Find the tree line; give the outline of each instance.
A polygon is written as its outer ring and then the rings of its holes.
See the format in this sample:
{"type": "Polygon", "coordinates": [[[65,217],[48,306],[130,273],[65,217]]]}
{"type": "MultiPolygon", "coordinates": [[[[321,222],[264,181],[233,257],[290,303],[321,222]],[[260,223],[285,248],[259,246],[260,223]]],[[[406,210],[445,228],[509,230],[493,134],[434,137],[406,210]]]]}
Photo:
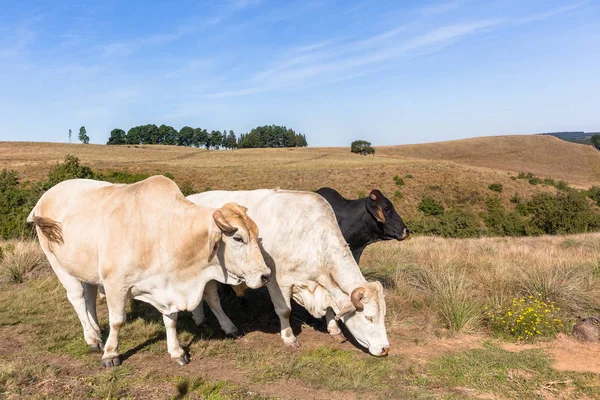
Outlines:
{"type": "Polygon", "coordinates": [[[185,126],[178,131],[174,127],[163,124],[158,127],[154,124],[147,124],[133,127],[126,132],[121,129],[113,129],[107,142],[108,145],[125,145],[158,144],[194,147],[204,147],[208,150],[223,148],[227,149],[246,148],[287,147],[306,147],[307,143],[305,135],[297,133],[292,129],[284,126],[270,125],[260,126],[253,129],[248,133],[238,136],[231,130],[213,130],[209,131],[205,129],[185,126]]]}

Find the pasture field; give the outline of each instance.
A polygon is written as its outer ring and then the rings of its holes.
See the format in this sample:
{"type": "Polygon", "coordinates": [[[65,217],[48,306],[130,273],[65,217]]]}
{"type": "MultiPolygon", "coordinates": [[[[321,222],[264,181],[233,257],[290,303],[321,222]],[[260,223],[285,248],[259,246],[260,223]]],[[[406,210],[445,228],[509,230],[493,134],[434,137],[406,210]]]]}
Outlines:
{"type": "MultiPolygon", "coordinates": [[[[246,336],[235,341],[225,338],[211,312],[207,310],[208,326],[196,328],[187,312],[178,321],[179,340],[192,354],[192,363],[181,368],[169,359],[161,317],[151,306],[131,301],[126,324],[121,331],[122,366],[111,370],[103,369],[99,353],[89,353],[77,317],[62,287],[45,260],[37,242],[18,240],[0,243],[0,398],[78,398],[301,399],[467,398],[496,399],[600,399],[600,346],[575,342],[568,333],[579,316],[597,314],[600,307],[600,233],[578,235],[511,238],[446,239],[414,236],[403,242],[378,243],[367,248],[360,263],[366,278],[381,280],[386,289],[387,323],[391,349],[387,358],[374,358],[348,342],[340,344],[329,338],[323,322],[312,319],[297,306],[292,313],[293,328],[303,346],[300,350],[284,348],[278,334],[278,320],[265,290],[250,291],[245,298],[236,298],[228,287],[221,290],[224,309],[246,336]],[[497,329],[512,304],[534,304],[532,299],[541,299],[556,323],[545,337],[518,342],[509,330],[497,329]]],[[[567,143],[548,136],[473,139],[423,145],[378,147],[375,157],[351,155],[348,148],[263,149],[213,151],[167,146],[110,146],[45,143],[0,142],[0,167],[19,171],[21,179],[41,182],[50,168],[70,153],[95,170],[172,174],[180,185],[186,182],[197,190],[216,189],[238,190],[271,187],[308,190],[330,185],[349,198],[364,196],[373,188],[379,188],[393,201],[402,218],[418,216],[417,205],[424,195],[438,194],[447,205],[467,205],[476,211],[482,208],[491,183],[501,183],[505,190],[497,195],[507,205],[515,192],[524,198],[542,192],[557,192],[555,186],[533,185],[516,177],[519,172],[531,172],[542,178],[563,179],[576,188],[600,185],[600,154],[588,146],[567,143]],[[402,187],[395,183],[396,176],[404,179],[402,187]]],[[[99,299],[98,312],[104,336],[109,332],[106,303],[99,299]]]]}
{"type": "MultiPolygon", "coordinates": [[[[386,288],[388,332],[392,348],[387,358],[374,358],[348,342],[339,345],[326,334],[324,323],[307,317],[299,307],[293,313],[294,328],[303,346],[301,350],[284,348],[278,335],[278,321],[264,290],[251,291],[243,300],[232,295],[227,288],[223,292],[223,307],[246,336],[237,340],[226,339],[209,311],[207,327],[196,328],[187,312],[178,321],[179,338],[192,354],[192,363],[182,368],[170,360],[166,350],[165,333],[160,315],[151,307],[139,302],[130,302],[127,323],[121,331],[123,366],[110,370],[102,367],[99,353],[88,353],[77,317],[66,297],[65,292],[46,263],[36,243],[12,241],[0,244],[4,250],[0,288],[0,394],[5,398],[158,398],[254,399],[455,398],[531,399],[548,398],[600,398],[600,347],[580,344],[561,332],[557,338],[522,344],[493,335],[485,322],[485,307],[541,290],[556,299],[561,311],[557,314],[565,323],[565,330],[571,327],[576,315],[583,315],[600,306],[600,277],[598,260],[600,233],[565,237],[450,239],[418,237],[402,242],[379,243],[368,248],[361,263],[366,276],[384,281],[386,288]]],[[[100,323],[106,335],[109,326],[106,305],[99,299],[100,323]]]]}
{"type": "Polygon", "coordinates": [[[230,151],[207,151],[203,149],[159,145],[147,146],[116,146],[19,142],[0,142],[0,168],[16,169],[26,180],[39,181],[44,179],[50,167],[63,160],[67,154],[76,155],[83,164],[100,171],[123,170],[133,173],[172,173],[179,184],[186,182],[198,191],[210,189],[241,190],[278,187],[299,190],[315,190],[323,186],[334,187],[347,198],[365,197],[372,188],[378,188],[392,200],[402,216],[409,219],[418,217],[417,205],[425,194],[442,198],[447,207],[465,207],[478,211],[485,209],[485,198],[490,192],[487,187],[493,183],[501,183],[504,189],[498,196],[507,207],[515,192],[525,199],[541,192],[557,192],[554,187],[530,184],[524,179],[515,179],[519,172],[531,172],[542,178],[564,179],[571,185],[584,188],[600,184],[600,154],[590,146],[569,143],[550,136],[505,136],[418,145],[379,147],[375,156],[360,156],[351,154],[348,147],[322,148],[249,149],[230,151]],[[404,186],[398,187],[394,180],[396,176],[404,180],[404,186]]]}

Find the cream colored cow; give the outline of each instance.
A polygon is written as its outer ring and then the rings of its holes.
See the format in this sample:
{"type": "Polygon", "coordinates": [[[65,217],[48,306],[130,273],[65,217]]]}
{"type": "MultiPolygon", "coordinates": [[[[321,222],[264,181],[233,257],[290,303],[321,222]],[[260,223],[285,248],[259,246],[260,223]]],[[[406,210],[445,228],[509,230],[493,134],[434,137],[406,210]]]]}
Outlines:
{"type": "Polygon", "coordinates": [[[171,357],[183,366],[190,361],[178,342],[175,329],[178,311],[194,310],[202,298],[206,283],[212,280],[230,284],[245,282],[248,286],[256,288],[269,281],[271,272],[264,262],[257,240],[258,227],[247,215],[245,208],[233,203],[224,204],[218,209],[200,207],[185,199],[175,183],[163,176],[155,176],[138,183],[127,185],[80,179],[62,182],[43,194],[27,219],[36,225],[40,244],[57,276],[67,291],[67,295],[81,321],[86,342],[94,349],[100,349],[102,345],[96,314],[96,300],[98,284],[104,286],[109,313],[110,331],[102,358],[105,366],[115,366],[121,364],[118,352],[118,334],[125,320],[126,299],[133,298],[150,303],[162,313],[166,328],[168,351],[171,357]]]}

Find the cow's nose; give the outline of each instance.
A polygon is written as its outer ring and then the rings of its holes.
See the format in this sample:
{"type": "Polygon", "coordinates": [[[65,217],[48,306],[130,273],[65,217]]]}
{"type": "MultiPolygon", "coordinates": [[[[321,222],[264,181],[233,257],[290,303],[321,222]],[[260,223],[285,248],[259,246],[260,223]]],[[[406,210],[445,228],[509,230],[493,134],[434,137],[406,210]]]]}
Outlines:
{"type": "Polygon", "coordinates": [[[383,347],[381,352],[381,356],[387,356],[389,352],[389,346],[384,346],[386,347],[383,347]]]}
{"type": "Polygon", "coordinates": [[[261,275],[261,280],[262,284],[265,284],[270,281],[271,275],[272,274],[269,273],[261,275]]]}
{"type": "Polygon", "coordinates": [[[403,233],[399,240],[403,240],[407,238],[410,234],[410,232],[408,228],[404,228],[403,233]]]}

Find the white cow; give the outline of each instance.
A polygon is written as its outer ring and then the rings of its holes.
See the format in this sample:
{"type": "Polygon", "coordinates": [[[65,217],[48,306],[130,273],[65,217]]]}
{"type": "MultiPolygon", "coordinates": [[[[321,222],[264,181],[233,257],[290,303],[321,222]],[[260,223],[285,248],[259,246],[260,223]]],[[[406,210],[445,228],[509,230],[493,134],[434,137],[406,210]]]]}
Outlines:
{"type": "MultiPolygon", "coordinates": [[[[382,285],[378,282],[367,283],[353,257],[341,233],[332,208],[326,200],[316,193],[281,190],[236,191],[212,191],[188,196],[189,200],[199,205],[217,208],[227,202],[235,201],[248,207],[248,215],[258,224],[261,234],[261,245],[266,263],[274,273],[274,278],[266,285],[281,323],[281,335],[285,344],[297,347],[299,344],[290,327],[291,297],[316,317],[326,316],[328,332],[339,341],[344,339],[336,320],[342,320],[356,340],[374,355],[381,356],[388,354],[389,346],[384,321],[386,309],[382,285]]],[[[206,287],[205,297],[225,332],[235,330],[235,326],[221,309],[214,281],[206,287]]],[[[198,325],[205,320],[201,306],[194,311],[194,320],[198,325]]]]}
{"type": "Polygon", "coordinates": [[[156,176],[131,185],[115,185],[105,182],[78,179],[62,182],[43,194],[27,219],[36,225],[39,241],[54,271],[63,285],[83,327],[85,340],[92,349],[100,349],[102,345],[96,313],[97,285],[103,285],[109,310],[110,331],[102,358],[105,366],[115,366],[120,364],[118,352],[118,333],[125,320],[125,308],[128,297],[150,303],[162,313],[166,328],[168,351],[172,358],[182,365],[189,363],[189,357],[180,346],[175,332],[178,311],[195,309],[201,301],[206,283],[215,280],[223,283],[236,284],[243,282],[254,288],[261,286],[270,278],[271,272],[264,262],[257,240],[258,230],[255,223],[246,215],[245,208],[233,203],[225,204],[217,210],[197,206],[184,197],[175,183],[163,176],[156,176]]]}

